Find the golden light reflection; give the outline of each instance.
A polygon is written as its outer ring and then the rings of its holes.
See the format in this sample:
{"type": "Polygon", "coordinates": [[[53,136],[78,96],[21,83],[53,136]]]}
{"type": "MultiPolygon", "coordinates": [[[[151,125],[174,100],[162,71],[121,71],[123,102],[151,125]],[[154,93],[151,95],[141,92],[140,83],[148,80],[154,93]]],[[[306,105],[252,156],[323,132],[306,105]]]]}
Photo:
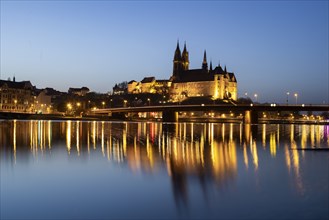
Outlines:
{"type": "Polygon", "coordinates": [[[287,168],[290,173],[292,168],[293,170],[295,183],[297,188],[299,192],[303,194],[304,192],[304,188],[302,180],[300,173],[300,166],[299,151],[295,149],[298,147],[296,146],[296,142],[292,141],[291,144],[290,150],[288,146],[289,145],[285,145],[284,152],[285,150],[285,155],[287,168]]]}
{"type": "Polygon", "coordinates": [[[301,133],[301,148],[306,148],[307,146],[307,129],[306,125],[301,125],[302,128],[301,133]]]}
{"type": "Polygon", "coordinates": [[[277,150],[276,137],[275,133],[271,133],[270,136],[270,152],[272,157],[275,157],[276,155],[277,150]]]}
{"type": "Polygon", "coordinates": [[[92,122],[91,133],[91,137],[94,150],[95,148],[96,150],[96,134],[97,136],[96,129],[96,121],[94,121],[92,122]]]}
{"type": "Polygon", "coordinates": [[[319,146],[322,139],[324,139],[324,136],[322,135],[320,135],[324,133],[324,127],[319,125],[315,125],[315,132],[316,142],[316,146],[319,146]]]}
{"type": "Polygon", "coordinates": [[[239,160],[246,169],[253,166],[256,172],[261,164],[259,160],[263,154],[270,155],[286,164],[288,171],[296,177],[296,184],[299,189],[303,189],[301,177],[300,166],[304,152],[290,149],[292,148],[309,147],[312,142],[314,145],[327,144],[328,127],[320,125],[279,125],[258,125],[262,130],[261,136],[257,135],[258,127],[242,124],[198,123],[185,123],[165,124],[154,122],[147,122],[127,123],[66,121],[62,122],[40,121],[31,121],[27,122],[13,121],[10,125],[10,137],[8,142],[3,142],[7,139],[2,134],[0,142],[8,145],[13,157],[16,161],[16,152],[19,152],[20,146],[27,146],[32,156],[43,155],[52,148],[60,146],[66,147],[68,154],[73,157],[76,149],[78,157],[88,153],[90,157],[101,154],[108,160],[115,163],[127,164],[132,171],[155,172],[161,164],[167,169],[168,175],[193,175],[201,178],[207,176],[219,183],[228,179],[234,179],[238,172],[238,164],[239,160]],[[286,144],[283,145],[278,144],[279,138],[286,144]],[[90,152],[90,142],[95,150],[90,152]],[[264,144],[270,146],[263,149],[264,144]],[[25,127],[20,126],[25,123],[25,127]],[[283,146],[282,150],[279,146],[283,146]]]}
{"type": "Polygon", "coordinates": [[[263,124],[262,127],[262,145],[265,149],[266,145],[266,124],[263,124]]]}
{"type": "Polygon", "coordinates": [[[310,125],[310,135],[311,147],[314,147],[315,143],[315,125],[311,124],[313,125],[310,125]]]}
{"type": "Polygon", "coordinates": [[[222,127],[222,141],[225,141],[225,125],[223,122],[222,127]]]}
{"type": "Polygon", "coordinates": [[[109,124],[109,132],[107,144],[107,159],[110,160],[111,160],[112,152],[113,148],[112,150],[112,133],[111,124],[109,124]]]}
{"type": "Polygon", "coordinates": [[[243,140],[243,127],[242,123],[240,123],[239,128],[239,138],[240,146],[242,144],[243,140]]]}
{"type": "Polygon", "coordinates": [[[232,141],[233,139],[233,125],[234,124],[230,123],[229,137],[229,140],[232,141]]]}
{"type": "Polygon", "coordinates": [[[286,144],[284,148],[285,154],[286,163],[289,173],[291,170],[291,161],[289,148],[287,144],[286,144]]]}
{"type": "Polygon", "coordinates": [[[295,127],[294,124],[291,124],[290,127],[290,141],[293,142],[294,140],[294,131],[295,127]]]}
{"type": "Polygon", "coordinates": [[[251,140],[250,147],[250,149],[252,157],[255,170],[256,172],[258,169],[258,155],[256,143],[255,141],[251,140]]]}
{"type": "Polygon", "coordinates": [[[147,135],[147,140],[146,149],[148,161],[150,165],[150,168],[154,168],[154,161],[153,148],[152,144],[150,142],[149,135],[147,135]]]}
{"type": "Polygon", "coordinates": [[[104,123],[102,120],[101,125],[101,146],[102,154],[105,158],[104,140],[104,123]]]}
{"type": "Polygon", "coordinates": [[[38,143],[40,144],[40,148],[42,152],[43,150],[44,145],[43,138],[43,121],[38,121],[38,143]]]}
{"type": "MultiPolygon", "coordinates": [[[[299,158],[298,151],[296,150],[291,150],[292,156],[292,164],[293,166],[297,177],[299,178],[299,158]]],[[[295,143],[292,143],[292,149],[295,149],[296,147],[295,143]]]]}
{"type": "Polygon", "coordinates": [[[79,157],[80,155],[80,123],[78,120],[76,123],[76,147],[78,155],[79,157]]]}
{"type": "Polygon", "coordinates": [[[277,131],[276,136],[277,136],[276,143],[277,141],[277,146],[279,146],[280,142],[280,126],[278,123],[277,127],[277,131]]]}
{"type": "Polygon", "coordinates": [[[90,122],[88,122],[87,137],[87,149],[89,155],[90,153],[90,131],[89,126],[90,128],[90,122]]]}
{"type": "Polygon", "coordinates": [[[243,147],[243,149],[244,163],[247,170],[249,168],[248,157],[247,150],[247,146],[244,142],[243,147]]]}
{"type": "Polygon", "coordinates": [[[17,151],[16,146],[16,141],[17,143],[16,137],[17,139],[16,134],[16,129],[17,131],[16,124],[16,120],[14,120],[13,125],[13,145],[14,159],[15,164],[16,162],[16,149],[17,151]]]}
{"type": "Polygon", "coordinates": [[[70,154],[71,148],[71,134],[72,136],[71,131],[71,121],[67,121],[66,124],[66,143],[68,154],[70,154]]]}
{"type": "Polygon", "coordinates": [[[249,143],[251,138],[252,138],[251,135],[251,125],[249,124],[245,124],[244,127],[244,138],[246,143],[249,143]]]}
{"type": "Polygon", "coordinates": [[[30,149],[32,152],[33,148],[33,121],[29,121],[30,133],[29,131],[30,137],[30,149]]]}
{"type": "Polygon", "coordinates": [[[122,131],[123,132],[122,134],[122,138],[123,144],[122,142],[123,152],[124,156],[126,156],[127,150],[127,132],[124,128],[122,131]]]}
{"type": "Polygon", "coordinates": [[[52,135],[52,123],[49,119],[48,124],[48,130],[47,128],[48,132],[47,136],[48,138],[48,148],[51,149],[51,145],[52,135]]]}

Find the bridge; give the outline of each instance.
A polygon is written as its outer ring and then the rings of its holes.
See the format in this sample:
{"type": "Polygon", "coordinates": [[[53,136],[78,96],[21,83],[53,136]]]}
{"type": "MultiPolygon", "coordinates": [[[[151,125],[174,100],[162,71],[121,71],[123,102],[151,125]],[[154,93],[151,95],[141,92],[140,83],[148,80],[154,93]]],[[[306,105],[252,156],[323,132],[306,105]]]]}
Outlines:
{"type": "Polygon", "coordinates": [[[228,111],[244,113],[244,123],[258,123],[258,112],[270,112],[268,111],[276,112],[288,111],[288,112],[311,111],[318,111],[322,112],[329,111],[329,105],[293,105],[261,104],[257,105],[253,104],[240,104],[236,105],[228,104],[214,104],[210,105],[202,104],[197,105],[169,105],[153,106],[131,107],[109,108],[92,110],[94,114],[112,114],[113,116],[128,113],[158,112],[162,112],[162,120],[165,122],[178,122],[178,112],[185,112],[202,111],[204,112],[215,111],[219,112],[224,111],[228,111]]]}

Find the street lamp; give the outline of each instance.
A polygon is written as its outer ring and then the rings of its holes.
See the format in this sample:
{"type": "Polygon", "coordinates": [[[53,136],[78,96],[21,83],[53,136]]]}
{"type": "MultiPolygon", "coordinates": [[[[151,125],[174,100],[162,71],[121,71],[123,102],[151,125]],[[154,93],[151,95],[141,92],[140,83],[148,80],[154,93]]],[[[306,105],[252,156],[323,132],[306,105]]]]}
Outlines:
{"type": "Polygon", "coordinates": [[[298,95],[296,92],[294,95],[296,99],[296,104],[297,106],[297,101],[298,95]]]}
{"type": "Polygon", "coordinates": [[[68,113],[72,110],[72,106],[69,102],[67,105],[68,113]]]}
{"type": "Polygon", "coordinates": [[[112,106],[112,101],[114,100],[110,99],[110,109],[112,106]]]}
{"type": "Polygon", "coordinates": [[[150,98],[148,98],[147,100],[149,103],[149,107],[150,105],[150,98]]]}
{"type": "Polygon", "coordinates": [[[258,94],[254,94],[255,100],[255,102],[257,102],[258,94]]]}
{"type": "Polygon", "coordinates": [[[103,109],[104,109],[105,104],[104,100],[102,103],[103,109]]]}
{"type": "Polygon", "coordinates": [[[124,100],[124,107],[127,107],[127,100],[124,100]]]}
{"type": "Polygon", "coordinates": [[[285,93],[287,94],[287,99],[286,100],[288,106],[288,99],[290,92],[285,93]]]}
{"type": "Polygon", "coordinates": [[[14,100],[15,106],[15,111],[17,111],[17,100],[16,99],[14,100]]]}

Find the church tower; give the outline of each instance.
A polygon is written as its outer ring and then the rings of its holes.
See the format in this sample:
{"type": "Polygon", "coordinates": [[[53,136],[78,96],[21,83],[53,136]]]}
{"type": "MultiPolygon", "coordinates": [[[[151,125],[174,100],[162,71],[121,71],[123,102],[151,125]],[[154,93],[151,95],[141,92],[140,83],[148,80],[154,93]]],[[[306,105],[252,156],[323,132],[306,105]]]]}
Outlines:
{"type": "Polygon", "coordinates": [[[184,44],[184,48],[182,54],[182,62],[183,70],[189,70],[189,54],[186,48],[186,41],[184,44]]]}
{"type": "Polygon", "coordinates": [[[208,67],[206,53],[206,49],[204,52],[204,56],[202,65],[202,69],[208,71],[208,67]]]}
{"type": "Polygon", "coordinates": [[[178,76],[181,71],[182,71],[183,67],[182,59],[181,54],[181,52],[179,47],[179,43],[177,40],[177,45],[174,56],[173,65],[173,76],[178,76]]]}

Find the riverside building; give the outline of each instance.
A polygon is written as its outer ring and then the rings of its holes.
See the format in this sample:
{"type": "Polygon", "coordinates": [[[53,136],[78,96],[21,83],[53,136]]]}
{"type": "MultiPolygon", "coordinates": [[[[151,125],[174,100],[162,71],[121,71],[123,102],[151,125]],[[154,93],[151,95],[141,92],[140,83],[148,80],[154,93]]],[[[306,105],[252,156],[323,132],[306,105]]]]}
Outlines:
{"type": "Polygon", "coordinates": [[[208,66],[206,51],[204,51],[204,55],[201,67],[200,69],[189,69],[189,52],[187,51],[186,44],[184,44],[184,48],[182,54],[178,43],[174,54],[173,65],[173,71],[169,80],[156,80],[155,77],[145,77],[142,81],[138,82],[133,80],[128,83],[128,93],[134,94],[139,93],[157,93],[161,94],[168,93],[172,102],[180,102],[190,97],[210,97],[214,100],[221,99],[226,99],[237,100],[237,82],[234,72],[227,72],[226,65],[224,69],[218,64],[213,70],[212,63],[208,66]]]}

